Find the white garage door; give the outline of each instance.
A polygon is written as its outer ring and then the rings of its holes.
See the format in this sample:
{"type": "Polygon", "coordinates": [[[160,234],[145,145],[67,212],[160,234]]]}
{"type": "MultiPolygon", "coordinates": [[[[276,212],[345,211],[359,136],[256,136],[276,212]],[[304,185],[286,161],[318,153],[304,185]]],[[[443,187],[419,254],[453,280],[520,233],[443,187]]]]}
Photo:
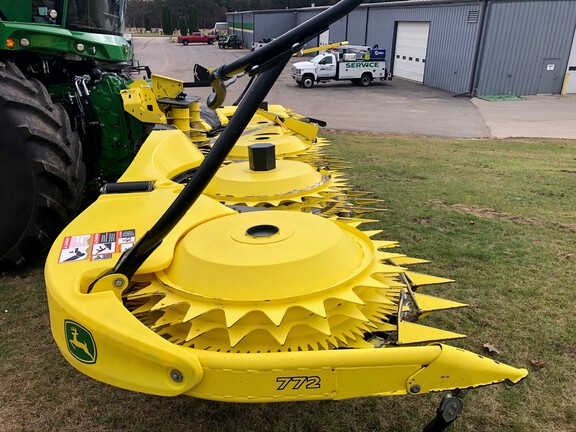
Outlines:
{"type": "Polygon", "coordinates": [[[565,84],[565,93],[576,93],[576,32],[575,32],[568,64],[568,68],[566,78],[564,78],[568,80],[565,84]]]}
{"type": "Polygon", "coordinates": [[[394,64],[394,76],[401,77],[421,83],[423,82],[430,22],[398,22],[394,64]]]}

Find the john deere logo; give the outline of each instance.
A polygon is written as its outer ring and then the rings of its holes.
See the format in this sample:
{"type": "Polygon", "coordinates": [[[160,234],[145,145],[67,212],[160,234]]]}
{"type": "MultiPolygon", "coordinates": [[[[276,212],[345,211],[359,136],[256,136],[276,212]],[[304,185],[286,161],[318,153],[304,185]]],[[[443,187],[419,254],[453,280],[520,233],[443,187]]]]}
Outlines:
{"type": "Polygon", "coordinates": [[[65,322],[65,335],[69,352],[79,361],[88,364],[96,363],[97,353],[96,345],[92,335],[87,329],[75,322],[67,320],[65,322]]]}

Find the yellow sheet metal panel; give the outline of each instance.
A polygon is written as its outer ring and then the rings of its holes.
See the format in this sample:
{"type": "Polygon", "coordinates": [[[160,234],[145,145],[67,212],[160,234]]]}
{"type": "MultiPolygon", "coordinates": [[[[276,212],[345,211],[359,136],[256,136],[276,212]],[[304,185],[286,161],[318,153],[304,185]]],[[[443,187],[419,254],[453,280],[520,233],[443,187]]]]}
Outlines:
{"type": "MultiPolygon", "coordinates": [[[[51,319],[52,334],[62,354],[76,369],[89,376],[115,386],[136,391],[167,396],[174,396],[184,393],[201,381],[203,373],[200,364],[193,353],[174,349],[173,345],[146,329],[128,313],[112,292],[101,293],[86,295],[79,292],[59,292],[55,290],[48,290],[48,297],[51,319]],[[181,375],[181,379],[173,379],[173,374],[181,375]]],[[[60,282],[53,279],[53,275],[48,273],[47,280],[51,285],[60,282]]]]}
{"type": "Polygon", "coordinates": [[[183,81],[161,75],[153,74],[151,78],[152,84],[152,88],[155,98],[155,99],[164,98],[175,98],[184,91],[183,81]]]}
{"type": "Polygon", "coordinates": [[[142,146],[129,167],[124,173],[119,180],[121,182],[157,180],[155,181],[164,182],[183,172],[199,166],[204,159],[203,154],[192,144],[184,133],[178,130],[159,130],[157,131],[152,131],[142,146]]]}
{"type": "Polygon", "coordinates": [[[133,82],[128,90],[123,90],[120,92],[123,102],[125,111],[141,121],[147,123],[158,124],[156,123],[166,124],[167,120],[164,114],[159,108],[154,94],[147,81],[141,80],[133,82]]]}

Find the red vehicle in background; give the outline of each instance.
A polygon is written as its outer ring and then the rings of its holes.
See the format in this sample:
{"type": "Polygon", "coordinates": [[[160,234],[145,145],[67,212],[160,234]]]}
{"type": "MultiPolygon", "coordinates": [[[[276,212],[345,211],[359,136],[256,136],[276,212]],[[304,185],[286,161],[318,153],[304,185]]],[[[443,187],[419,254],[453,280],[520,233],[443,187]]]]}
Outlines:
{"type": "Polygon", "coordinates": [[[186,46],[190,43],[202,43],[213,44],[216,38],[215,36],[211,35],[206,35],[200,32],[193,32],[192,34],[185,36],[178,36],[177,42],[182,44],[186,46]]]}

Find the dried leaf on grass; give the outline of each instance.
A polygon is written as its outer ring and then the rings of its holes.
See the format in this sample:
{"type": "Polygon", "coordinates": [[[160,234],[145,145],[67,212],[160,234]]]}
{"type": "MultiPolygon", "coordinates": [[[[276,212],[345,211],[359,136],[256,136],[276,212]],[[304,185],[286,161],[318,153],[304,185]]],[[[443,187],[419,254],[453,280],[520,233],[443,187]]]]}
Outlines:
{"type": "Polygon", "coordinates": [[[543,360],[539,359],[534,359],[529,361],[534,368],[539,369],[545,366],[546,364],[547,363],[543,360]]]}
{"type": "Polygon", "coordinates": [[[484,343],[482,347],[490,353],[501,354],[501,351],[496,347],[492,344],[488,343],[484,343]]]}

